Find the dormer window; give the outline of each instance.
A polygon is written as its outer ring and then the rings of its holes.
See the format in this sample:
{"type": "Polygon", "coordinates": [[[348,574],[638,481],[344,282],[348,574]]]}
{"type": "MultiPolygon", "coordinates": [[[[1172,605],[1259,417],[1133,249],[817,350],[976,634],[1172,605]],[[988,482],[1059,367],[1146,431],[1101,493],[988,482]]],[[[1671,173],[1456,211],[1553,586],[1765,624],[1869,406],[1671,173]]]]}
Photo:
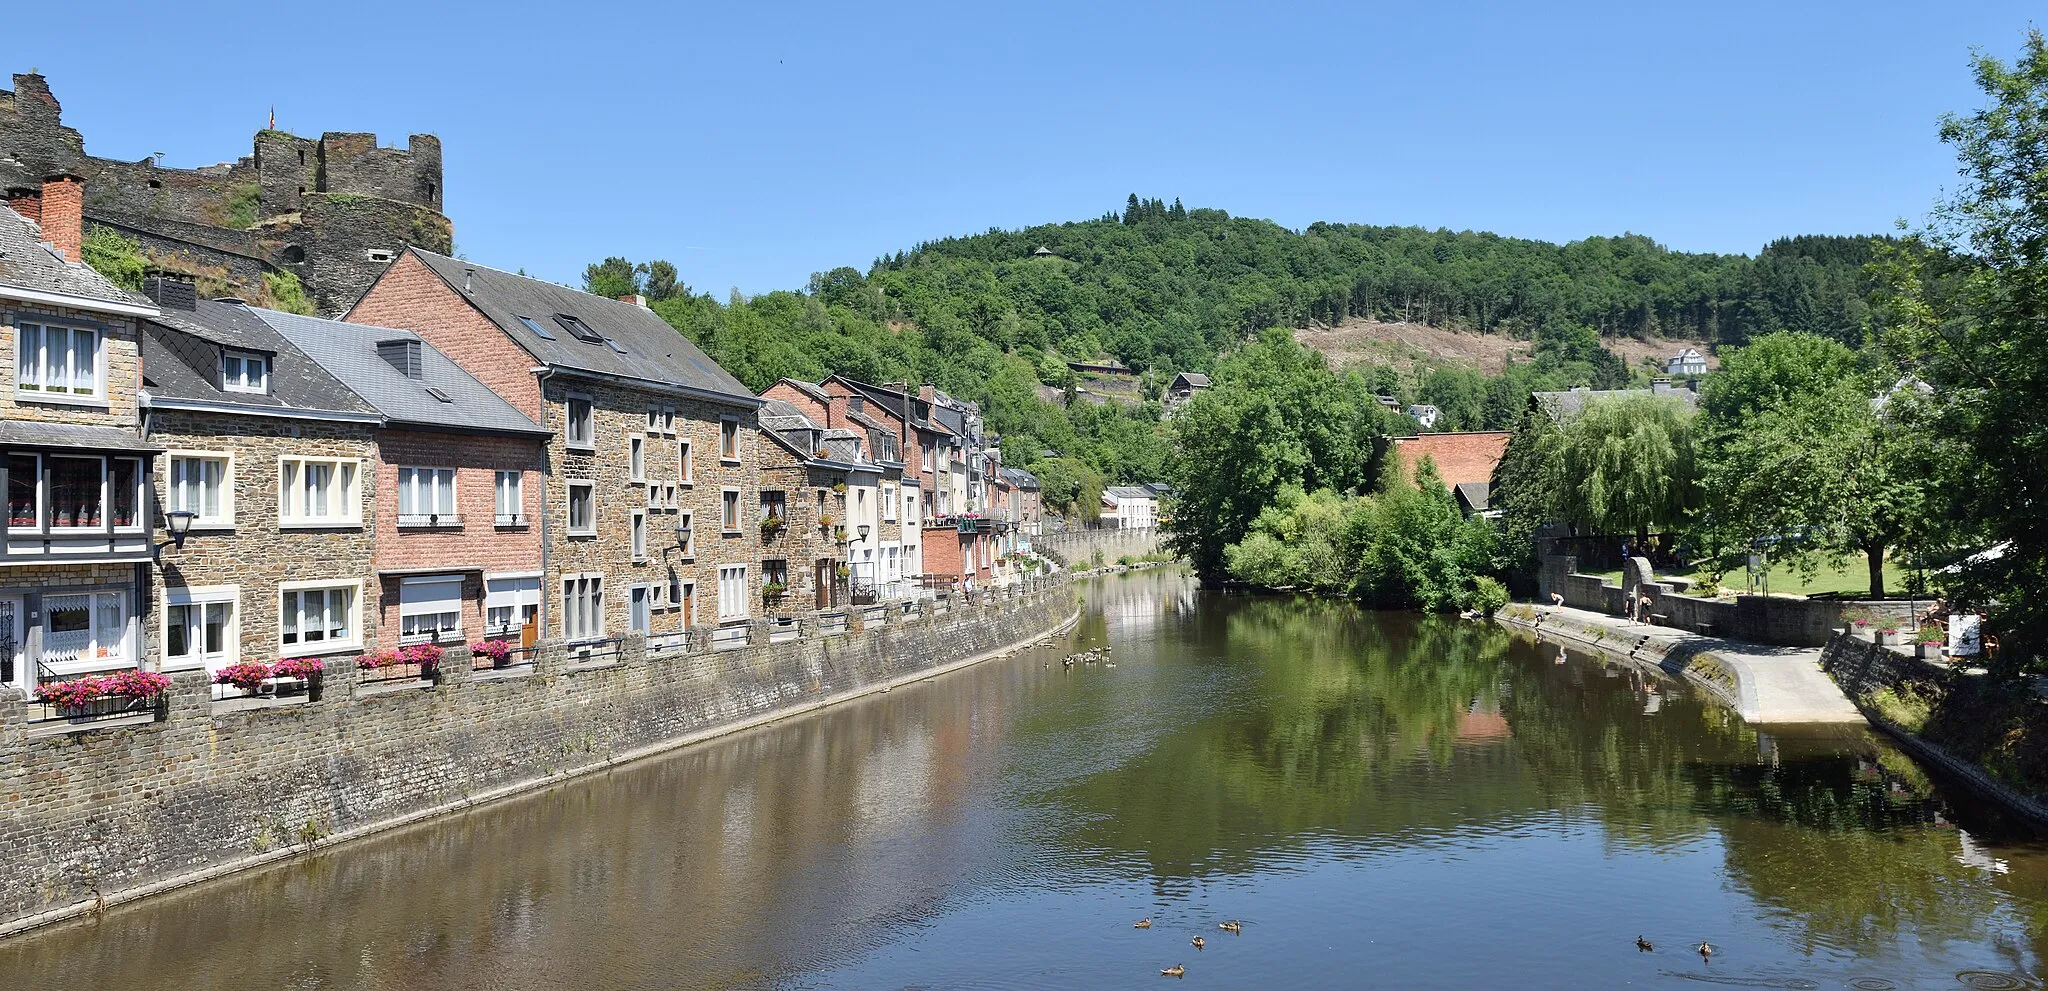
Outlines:
{"type": "Polygon", "coordinates": [[[222,389],[227,392],[267,394],[268,384],[269,356],[257,353],[225,350],[222,357],[222,389]]]}

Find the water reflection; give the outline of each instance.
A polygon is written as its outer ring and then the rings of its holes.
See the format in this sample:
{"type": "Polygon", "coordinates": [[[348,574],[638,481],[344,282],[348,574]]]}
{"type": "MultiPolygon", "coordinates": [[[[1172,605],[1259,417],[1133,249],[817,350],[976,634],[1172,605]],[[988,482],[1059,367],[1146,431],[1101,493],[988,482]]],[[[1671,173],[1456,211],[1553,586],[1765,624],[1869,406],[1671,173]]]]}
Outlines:
{"type": "Polygon", "coordinates": [[[1071,639],[795,721],[761,729],[532,797],[112,913],[99,922],[0,944],[0,987],[180,986],[341,988],[1079,986],[1131,984],[1174,962],[1219,985],[1354,986],[1360,973],[1400,986],[1593,986],[1694,983],[1955,986],[1965,971],[2026,976],[2042,957],[2044,855],[1968,817],[1965,832],[1917,767],[1863,732],[1757,732],[1679,683],[1528,642],[1490,625],[1361,612],[1337,603],[1198,594],[1180,574],[1150,572],[1102,580],[1071,639]],[[1060,666],[1063,651],[1112,642],[1111,664],[1060,666]],[[1703,937],[1725,948],[1708,968],[1681,948],[1703,937]],[[1222,938],[1212,924],[1224,916],[1247,919],[1243,936],[1222,938]],[[1212,938],[1195,959],[1186,940],[1197,930],[1212,938]],[[1638,932],[1657,940],[1659,953],[1636,953],[1638,932]]]}

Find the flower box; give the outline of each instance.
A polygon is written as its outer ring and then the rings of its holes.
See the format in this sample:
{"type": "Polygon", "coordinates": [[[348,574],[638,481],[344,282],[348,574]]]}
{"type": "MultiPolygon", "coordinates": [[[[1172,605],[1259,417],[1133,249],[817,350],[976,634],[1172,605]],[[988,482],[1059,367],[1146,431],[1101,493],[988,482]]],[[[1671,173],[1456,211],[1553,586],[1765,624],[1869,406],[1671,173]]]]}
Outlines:
{"type": "Polygon", "coordinates": [[[1896,645],[1900,643],[1900,638],[1898,630],[1891,628],[1877,630],[1876,641],[1879,645],[1896,645]]]}
{"type": "Polygon", "coordinates": [[[786,594],[787,586],[780,582],[769,582],[764,585],[762,590],[764,598],[771,599],[779,599],[786,594]]]}
{"type": "Polygon", "coordinates": [[[1944,644],[1937,642],[1919,642],[1916,648],[1916,656],[1922,659],[1939,659],[1943,657],[1944,644]]]}
{"type": "Polygon", "coordinates": [[[473,656],[484,657],[490,660],[492,668],[503,668],[508,666],[513,647],[508,641],[488,639],[469,644],[473,656]]]}
{"type": "Polygon", "coordinates": [[[160,702],[170,686],[170,677],[161,673],[132,670],[106,675],[91,675],[61,681],[39,684],[35,691],[36,699],[56,710],[60,718],[80,718],[112,715],[136,709],[139,703],[160,702]]]}

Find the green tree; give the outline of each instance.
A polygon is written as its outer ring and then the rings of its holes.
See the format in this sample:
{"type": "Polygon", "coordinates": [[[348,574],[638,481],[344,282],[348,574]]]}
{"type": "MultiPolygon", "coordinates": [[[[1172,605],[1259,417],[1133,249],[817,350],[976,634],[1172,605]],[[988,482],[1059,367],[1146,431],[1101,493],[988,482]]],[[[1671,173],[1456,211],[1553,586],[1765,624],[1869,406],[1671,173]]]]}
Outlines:
{"type": "Polygon", "coordinates": [[[690,294],[690,288],[679,280],[677,270],[673,264],[664,260],[655,260],[635,266],[635,273],[641,277],[644,292],[650,301],[656,302],[690,294]]]}
{"type": "Polygon", "coordinates": [[[631,262],[621,257],[608,257],[603,262],[587,266],[584,275],[584,291],[608,298],[616,298],[641,292],[640,274],[631,262]]]}
{"type": "Polygon", "coordinates": [[[1545,484],[1552,496],[1552,510],[1558,518],[1606,534],[1632,534],[1644,542],[1651,530],[1677,527],[1701,502],[1695,462],[1692,410],[1675,398],[1645,394],[1632,394],[1590,401],[1567,425],[1544,440],[1545,484]]]}

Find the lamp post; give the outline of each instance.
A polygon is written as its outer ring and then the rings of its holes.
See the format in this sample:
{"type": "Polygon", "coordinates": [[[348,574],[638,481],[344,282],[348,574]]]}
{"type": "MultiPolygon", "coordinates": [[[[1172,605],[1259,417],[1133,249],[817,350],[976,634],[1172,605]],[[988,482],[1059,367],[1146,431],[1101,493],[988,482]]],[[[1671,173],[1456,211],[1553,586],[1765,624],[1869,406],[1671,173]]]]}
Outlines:
{"type": "Polygon", "coordinates": [[[181,549],[198,514],[189,510],[173,510],[165,513],[165,528],[171,539],[174,547],[181,549]]]}
{"type": "Polygon", "coordinates": [[[677,542],[676,550],[683,553],[688,554],[692,533],[692,528],[690,524],[679,520],[674,529],[677,542]]]}

